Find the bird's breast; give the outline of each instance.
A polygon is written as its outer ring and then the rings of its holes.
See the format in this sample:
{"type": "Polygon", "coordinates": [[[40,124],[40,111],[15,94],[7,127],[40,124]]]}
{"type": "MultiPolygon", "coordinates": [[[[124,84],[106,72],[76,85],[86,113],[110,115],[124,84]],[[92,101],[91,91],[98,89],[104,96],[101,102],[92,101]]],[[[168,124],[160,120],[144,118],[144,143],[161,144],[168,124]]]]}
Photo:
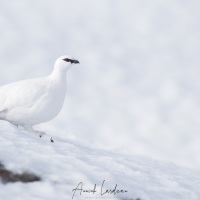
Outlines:
{"type": "Polygon", "coordinates": [[[49,90],[46,94],[44,94],[40,101],[42,103],[38,102],[38,111],[39,109],[41,113],[46,113],[44,117],[44,121],[48,121],[48,120],[52,119],[58,115],[63,105],[65,98],[66,91],[66,87],[65,86],[61,87],[62,86],[58,87],[54,87],[50,89],[49,90]]]}

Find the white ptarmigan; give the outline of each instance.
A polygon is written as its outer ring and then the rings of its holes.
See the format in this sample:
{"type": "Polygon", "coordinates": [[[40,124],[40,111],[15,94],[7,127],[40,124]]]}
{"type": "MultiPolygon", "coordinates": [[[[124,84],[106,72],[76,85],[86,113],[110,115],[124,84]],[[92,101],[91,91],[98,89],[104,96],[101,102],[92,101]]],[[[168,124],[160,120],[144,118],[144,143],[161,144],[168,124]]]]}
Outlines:
{"type": "MultiPolygon", "coordinates": [[[[34,125],[49,121],[58,115],[63,105],[65,97],[66,91],[66,71],[74,64],[80,63],[79,61],[70,56],[65,55],[58,58],[55,63],[53,71],[49,76],[43,78],[39,78],[19,81],[8,84],[0,87],[0,120],[5,120],[17,126],[22,126],[24,129],[41,137],[46,133],[44,132],[32,129],[33,125],[34,125]]],[[[53,142],[52,137],[51,140],[53,142]]]]}

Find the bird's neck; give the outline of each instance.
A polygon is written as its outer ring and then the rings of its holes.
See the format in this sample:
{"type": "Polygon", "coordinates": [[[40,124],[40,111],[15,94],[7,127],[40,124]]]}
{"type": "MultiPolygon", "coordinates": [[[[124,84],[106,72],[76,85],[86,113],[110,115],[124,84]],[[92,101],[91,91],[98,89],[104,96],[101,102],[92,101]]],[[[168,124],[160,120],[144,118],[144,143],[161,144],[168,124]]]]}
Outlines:
{"type": "Polygon", "coordinates": [[[55,67],[53,71],[50,75],[51,76],[49,76],[51,80],[55,82],[60,83],[66,84],[66,70],[60,70],[59,68],[55,67]]]}

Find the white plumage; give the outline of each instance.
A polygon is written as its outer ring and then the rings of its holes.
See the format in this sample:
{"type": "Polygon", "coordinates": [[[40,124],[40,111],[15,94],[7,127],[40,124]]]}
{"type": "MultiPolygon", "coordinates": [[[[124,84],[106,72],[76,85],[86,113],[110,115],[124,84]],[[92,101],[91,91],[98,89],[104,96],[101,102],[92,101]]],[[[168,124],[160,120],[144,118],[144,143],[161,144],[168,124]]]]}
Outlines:
{"type": "Polygon", "coordinates": [[[76,64],[80,62],[79,61],[70,56],[62,56],[57,59],[55,63],[53,72],[48,76],[43,78],[39,78],[14,82],[0,87],[0,119],[8,121],[13,124],[18,126],[19,125],[23,127],[30,132],[38,134],[40,137],[46,133],[34,130],[31,126],[42,123],[50,120],[57,116],[61,109],[64,102],[66,91],[66,71],[70,68],[72,64],[76,64]]]}

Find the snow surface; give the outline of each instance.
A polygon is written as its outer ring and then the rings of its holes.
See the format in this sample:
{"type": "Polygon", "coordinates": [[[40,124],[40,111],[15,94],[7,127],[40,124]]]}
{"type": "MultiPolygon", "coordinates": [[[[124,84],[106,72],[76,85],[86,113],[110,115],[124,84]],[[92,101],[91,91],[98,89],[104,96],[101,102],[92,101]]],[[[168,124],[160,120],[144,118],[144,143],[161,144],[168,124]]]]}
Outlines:
{"type": "Polygon", "coordinates": [[[153,160],[146,157],[138,156],[127,156],[118,154],[95,148],[89,148],[78,143],[75,143],[69,140],[63,140],[62,138],[54,136],[55,141],[54,145],[48,141],[36,137],[27,132],[21,132],[7,122],[0,121],[0,132],[1,136],[0,145],[1,149],[0,154],[1,162],[7,166],[7,168],[16,172],[28,171],[36,174],[42,177],[42,181],[33,183],[26,184],[20,183],[0,184],[0,198],[8,200],[57,200],[55,199],[67,200],[72,199],[73,194],[72,189],[75,189],[80,182],[83,182],[83,189],[93,189],[97,183],[96,194],[75,193],[74,199],[104,199],[135,200],[139,198],[142,200],[156,200],[160,199],[165,200],[175,200],[179,199],[184,200],[198,200],[200,197],[200,172],[193,170],[179,167],[171,163],[153,160]],[[101,196],[100,191],[103,180],[106,180],[103,189],[113,189],[117,183],[117,189],[123,189],[129,191],[126,193],[113,195],[109,194],[101,196]]]}
{"type": "Polygon", "coordinates": [[[19,80],[46,76],[51,72],[56,58],[64,54],[74,55],[82,64],[71,69],[68,74],[68,92],[64,106],[59,116],[51,122],[39,125],[36,129],[42,130],[53,136],[58,141],[53,145],[38,139],[24,132],[19,132],[4,122],[0,122],[0,161],[10,169],[17,171],[29,170],[42,176],[42,183],[0,185],[0,193],[3,199],[54,199],[58,197],[62,200],[71,198],[71,190],[79,181],[83,181],[89,187],[95,183],[100,185],[104,178],[111,188],[116,182],[129,191],[130,198],[159,199],[199,199],[199,174],[198,170],[200,166],[200,125],[199,121],[200,117],[200,22],[200,1],[196,0],[191,1],[175,0],[164,1],[156,0],[149,1],[145,0],[103,0],[99,1],[87,0],[47,0],[19,0],[17,1],[0,1],[0,85],[19,80]],[[195,169],[187,169],[182,167],[184,166],[195,169]],[[170,164],[171,162],[179,165],[170,164]]]}

